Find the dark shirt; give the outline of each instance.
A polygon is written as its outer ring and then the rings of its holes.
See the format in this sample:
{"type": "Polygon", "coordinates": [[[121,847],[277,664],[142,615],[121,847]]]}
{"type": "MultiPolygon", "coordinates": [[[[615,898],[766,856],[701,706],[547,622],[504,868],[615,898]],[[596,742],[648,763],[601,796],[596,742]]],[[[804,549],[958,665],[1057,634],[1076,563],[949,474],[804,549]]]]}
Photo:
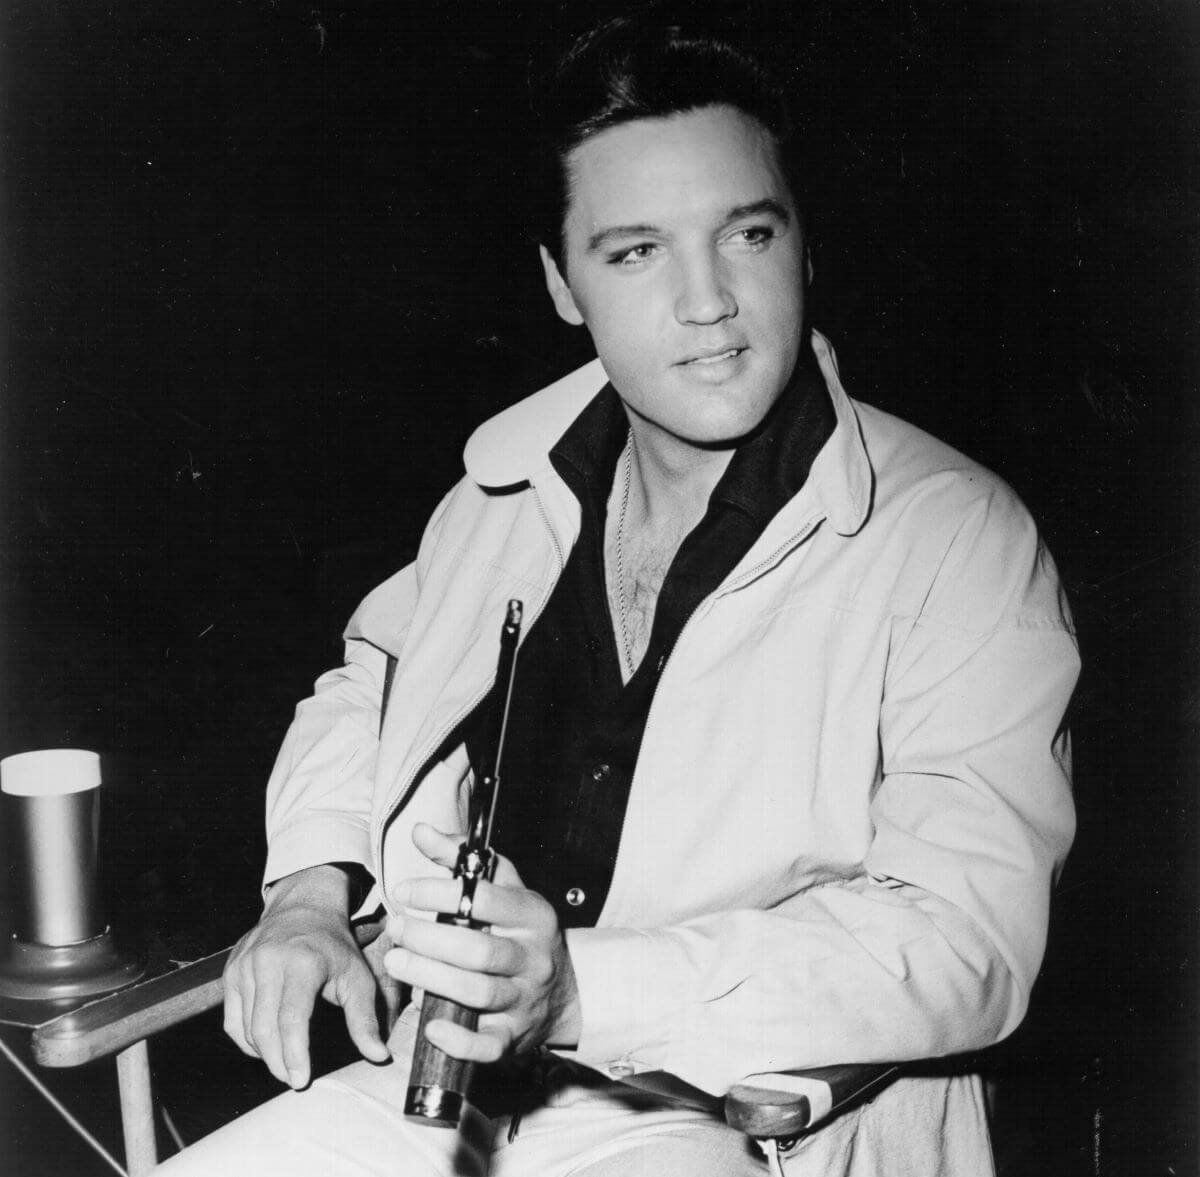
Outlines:
{"type": "MultiPolygon", "coordinates": [[[[525,884],[553,903],[563,927],[594,926],[608,893],[640,745],[660,675],[687,620],[741,560],[777,512],[803,485],[815,456],[834,428],[832,404],[816,366],[801,365],[762,426],[739,446],[711,495],[705,516],[679,547],[660,589],[647,650],[628,684],[622,681],[621,662],[606,592],[604,546],[607,501],[628,435],[628,421],[616,392],[609,385],[590,403],[551,451],[551,462],[581,503],[581,532],[541,616],[532,620],[521,647],[506,742],[493,845],[515,862],[525,884]]],[[[467,742],[472,765],[479,772],[482,724],[471,722],[467,742]]]]}

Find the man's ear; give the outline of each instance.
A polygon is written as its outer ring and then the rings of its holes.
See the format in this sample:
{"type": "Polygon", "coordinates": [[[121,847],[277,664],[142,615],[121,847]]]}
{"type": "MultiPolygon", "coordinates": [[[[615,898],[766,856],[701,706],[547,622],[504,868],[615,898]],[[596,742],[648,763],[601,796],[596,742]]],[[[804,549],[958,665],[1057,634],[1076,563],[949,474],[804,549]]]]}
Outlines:
{"type": "Polygon", "coordinates": [[[584,319],[575,302],[574,298],[557,265],[544,245],[540,245],[539,250],[544,272],[547,290],[555,306],[558,315],[567,323],[573,325],[583,325],[584,319]]]}

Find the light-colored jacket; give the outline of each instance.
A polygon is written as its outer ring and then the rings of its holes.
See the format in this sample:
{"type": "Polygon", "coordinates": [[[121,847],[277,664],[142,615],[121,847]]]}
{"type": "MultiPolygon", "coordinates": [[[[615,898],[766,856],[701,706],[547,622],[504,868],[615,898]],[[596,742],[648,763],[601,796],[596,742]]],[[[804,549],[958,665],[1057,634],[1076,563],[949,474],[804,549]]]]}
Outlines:
{"type": "MultiPolygon", "coordinates": [[[[685,627],[663,672],[645,729],[610,891],[597,927],[568,933],[585,1025],[576,1056],[591,1065],[665,1069],[715,1093],[749,1073],[844,1062],[930,1058],[986,1046],[1020,1023],[1043,953],[1051,884],[1074,835],[1064,712],[1078,672],[1078,657],[1055,569],[1025,509],[1000,479],[923,432],[845,395],[829,345],[818,335],[813,341],[838,423],[803,487],[685,627]]],[[[433,869],[410,845],[415,820],[461,829],[470,774],[454,729],[489,689],[506,599],[523,598],[529,620],[543,608],[579,531],[580,507],[549,462],[548,451],[606,380],[596,361],[486,422],[466,445],[466,474],[430,520],[416,562],[370,593],[348,625],[346,666],[325,676],[298,710],[268,787],[269,881],[318,862],[361,861],[384,887],[433,869]],[[385,654],[400,659],[381,740],[376,739],[385,654]]]]}

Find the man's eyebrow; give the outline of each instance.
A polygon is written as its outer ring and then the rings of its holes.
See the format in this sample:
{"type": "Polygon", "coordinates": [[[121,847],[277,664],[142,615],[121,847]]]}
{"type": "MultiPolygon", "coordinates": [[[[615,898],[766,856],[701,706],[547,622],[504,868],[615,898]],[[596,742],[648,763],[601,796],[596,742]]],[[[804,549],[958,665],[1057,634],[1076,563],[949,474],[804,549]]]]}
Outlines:
{"type": "Polygon", "coordinates": [[[655,226],[643,223],[608,227],[593,234],[589,238],[587,246],[587,252],[595,252],[610,240],[633,236],[658,235],[662,232],[655,226]]]}
{"type": "MultiPolygon", "coordinates": [[[[731,207],[725,214],[723,224],[744,218],[765,215],[774,217],[785,225],[790,223],[791,217],[784,205],[774,198],[765,198],[745,204],[731,207]]],[[[653,235],[661,235],[662,231],[659,227],[646,223],[610,226],[593,234],[588,239],[587,252],[592,253],[602,248],[609,241],[630,237],[653,235]]]]}
{"type": "Polygon", "coordinates": [[[790,222],[791,218],[789,213],[782,203],[773,198],[765,198],[750,203],[733,207],[726,214],[726,223],[744,218],[765,215],[774,217],[786,225],[790,222]]]}

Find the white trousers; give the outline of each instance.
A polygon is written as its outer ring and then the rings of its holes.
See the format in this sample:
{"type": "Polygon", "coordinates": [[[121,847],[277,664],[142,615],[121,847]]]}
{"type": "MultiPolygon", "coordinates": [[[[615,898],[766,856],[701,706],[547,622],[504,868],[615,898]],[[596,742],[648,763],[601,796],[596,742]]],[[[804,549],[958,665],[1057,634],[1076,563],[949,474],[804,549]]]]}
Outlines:
{"type": "MultiPolygon", "coordinates": [[[[155,1171],[166,1177],[765,1177],[768,1168],[757,1146],[712,1115],[646,1095],[596,1073],[565,1066],[547,1080],[542,1105],[523,1114],[515,1140],[508,1142],[509,1117],[492,1120],[470,1109],[459,1132],[412,1123],[402,1115],[415,1030],[415,1011],[406,1011],[389,1040],[394,1062],[380,1067],[362,1061],[315,1081],[306,1091],[284,1093],[173,1157],[155,1171]]],[[[801,1140],[783,1161],[785,1177],[986,1177],[994,1172],[980,1086],[972,1075],[949,1078],[900,1079],[871,1102],[843,1116],[801,1140]]]]}
{"type": "Polygon", "coordinates": [[[492,1120],[469,1108],[459,1132],[410,1122],[402,1116],[414,1033],[413,1018],[402,1017],[389,1040],[394,1062],[379,1067],[362,1061],[319,1079],[303,1092],[287,1092],[243,1116],[164,1163],[156,1172],[170,1177],[506,1177],[762,1177],[766,1167],[756,1147],[715,1117],[647,1096],[614,1081],[575,1082],[572,1067],[547,1081],[544,1104],[522,1115],[515,1141],[508,1142],[509,1116],[492,1120]]]}

